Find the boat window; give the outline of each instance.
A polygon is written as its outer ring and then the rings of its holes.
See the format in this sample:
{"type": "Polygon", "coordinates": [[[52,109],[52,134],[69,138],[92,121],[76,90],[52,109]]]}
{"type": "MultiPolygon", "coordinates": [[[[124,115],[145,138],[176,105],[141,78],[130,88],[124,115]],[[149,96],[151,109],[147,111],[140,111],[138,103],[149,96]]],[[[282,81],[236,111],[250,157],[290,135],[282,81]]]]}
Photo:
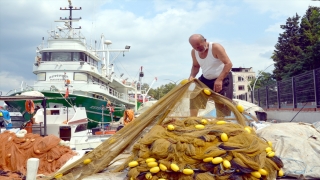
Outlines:
{"type": "Polygon", "coordinates": [[[42,61],[50,61],[51,53],[52,52],[43,52],[42,55],[42,61]]]}
{"type": "Polygon", "coordinates": [[[88,79],[88,75],[85,73],[79,73],[75,72],[74,75],[74,80],[77,81],[87,81],[88,79]]]}
{"type": "Polygon", "coordinates": [[[80,124],[76,127],[75,132],[78,132],[87,130],[87,123],[83,124],[80,124]]]}
{"type": "Polygon", "coordinates": [[[46,79],[46,73],[38,73],[37,76],[37,80],[40,81],[45,81],[46,79]]]}
{"type": "Polygon", "coordinates": [[[80,52],[43,52],[42,55],[42,61],[85,61],[85,57],[86,57],[84,53],[80,52]]]}
{"type": "Polygon", "coordinates": [[[71,53],[69,52],[53,52],[51,55],[51,61],[71,61],[71,53]]]}

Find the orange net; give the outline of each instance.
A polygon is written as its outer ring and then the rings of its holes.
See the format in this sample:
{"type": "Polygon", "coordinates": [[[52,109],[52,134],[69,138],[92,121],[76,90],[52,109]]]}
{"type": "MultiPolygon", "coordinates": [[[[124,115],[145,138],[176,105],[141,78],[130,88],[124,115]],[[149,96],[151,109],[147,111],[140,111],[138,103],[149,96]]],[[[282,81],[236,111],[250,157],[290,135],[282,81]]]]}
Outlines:
{"type": "Polygon", "coordinates": [[[72,157],[77,154],[71,150],[69,146],[59,145],[61,139],[53,135],[43,137],[37,134],[27,133],[26,135],[22,129],[21,132],[15,133],[8,131],[6,131],[0,134],[0,141],[2,144],[0,150],[0,179],[16,179],[23,178],[26,174],[26,170],[27,160],[30,158],[39,158],[39,165],[38,174],[42,174],[47,175],[57,171],[72,157]]]}

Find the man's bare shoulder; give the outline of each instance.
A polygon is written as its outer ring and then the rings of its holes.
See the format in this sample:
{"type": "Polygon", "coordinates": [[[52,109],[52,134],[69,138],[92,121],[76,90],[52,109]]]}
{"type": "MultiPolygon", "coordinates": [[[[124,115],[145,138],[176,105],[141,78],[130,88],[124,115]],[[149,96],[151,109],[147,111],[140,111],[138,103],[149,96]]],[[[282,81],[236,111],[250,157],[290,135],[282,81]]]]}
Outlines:
{"type": "Polygon", "coordinates": [[[212,43],[212,48],[215,49],[223,49],[223,46],[221,44],[217,43],[212,43]]]}

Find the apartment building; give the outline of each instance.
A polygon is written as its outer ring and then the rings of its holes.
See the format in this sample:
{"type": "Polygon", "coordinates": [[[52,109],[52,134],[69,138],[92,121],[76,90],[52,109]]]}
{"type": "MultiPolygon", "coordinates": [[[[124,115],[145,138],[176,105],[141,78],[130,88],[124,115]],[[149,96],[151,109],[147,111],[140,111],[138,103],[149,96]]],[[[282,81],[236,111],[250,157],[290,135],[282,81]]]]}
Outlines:
{"type": "Polygon", "coordinates": [[[233,82],[233,98],[245,100],[251,102],[251,94],[252,86],[251,88],[250,83],[255,77],[255,72],[254,72],[252,67],[248,68],[244,68],[241,67],[237,68],[232,68],[233,82]]]}

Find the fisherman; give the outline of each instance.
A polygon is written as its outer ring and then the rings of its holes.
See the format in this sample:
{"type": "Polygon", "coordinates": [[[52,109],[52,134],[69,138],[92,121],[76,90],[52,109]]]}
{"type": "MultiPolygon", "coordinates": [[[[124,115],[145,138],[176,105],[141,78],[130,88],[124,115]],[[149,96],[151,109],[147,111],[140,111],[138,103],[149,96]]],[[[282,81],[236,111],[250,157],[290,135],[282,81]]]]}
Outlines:
{"type": "MultiPolygon", "coordinates": [[[[218,93],[232,100],[233,92],[233,83],[231,71],[232,65],[231,61],[226,53],[225,49],[220,44],[211,42],[207,42],[205,38],[200,34],[194,34],[189,37],[189,42],[192,47],[193,48],[191,52],[192,60],[193,61],[190,75],[189,80],[194,79],[198,73],[200,68],[201,68],[203,74],[199,78],[199,80],[209,87],[209,88],[218,93]]],[[[191,101],[190,114],[192,116],[197,116],[199,108],[193,107],[193,103],[191,101]]],[[[217,116],[225,116],[222,114],[217,112],[217,116]]],[[[222,113],[225,108],[221,107],[220,110],[222,113]]],[[[225,115],[229,115],[229,112],[225,112],[225,115]]],[[[217,103],[216,106],[220,106],[217,103]]]]}
{"type": "Polygon", "coordinates": [[[9,113],[4,107],[0,106],[0,111],[2,114],[3,119],[4,121],[4,125],[6,129],[7,130],[12,129],[12,125],[11,118],[9,113]]]}

